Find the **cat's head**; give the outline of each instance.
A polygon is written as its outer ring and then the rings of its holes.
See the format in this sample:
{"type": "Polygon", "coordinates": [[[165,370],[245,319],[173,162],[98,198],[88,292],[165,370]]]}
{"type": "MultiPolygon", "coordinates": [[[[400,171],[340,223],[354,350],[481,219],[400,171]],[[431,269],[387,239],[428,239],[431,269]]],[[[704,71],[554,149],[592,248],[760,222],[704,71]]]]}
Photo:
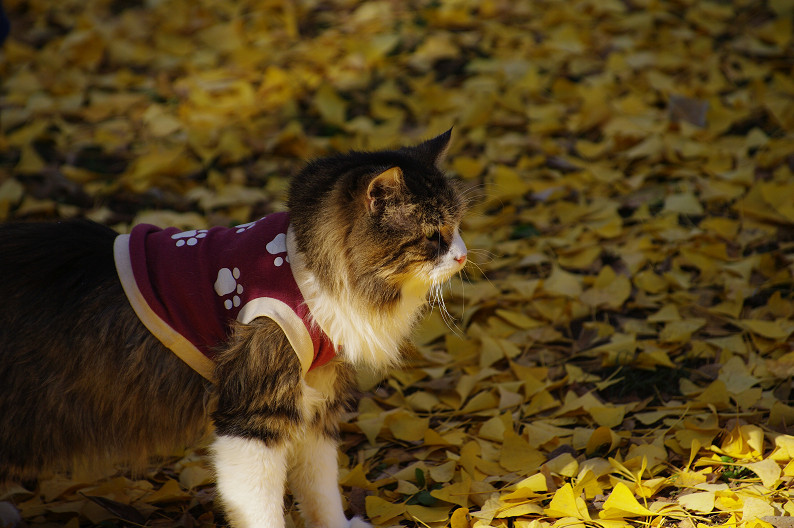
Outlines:
{"type": "Polygon", "coordinates": [[[467,250],[459,233],[459,227],[465,208],[464,199],[453,181],[446,177],[439,167],[445,156],[451,135],[449,131],[416,146],[373,152],[354,152],[314,161],[292,180],[289,204],[298,247],[306,256],[306,264],[327,289],[345,288],[373,303],[381,303],[386,307],[406,295],[424,296],[432,285],[442,283],[461,270],[466,261],[467,250]]]}

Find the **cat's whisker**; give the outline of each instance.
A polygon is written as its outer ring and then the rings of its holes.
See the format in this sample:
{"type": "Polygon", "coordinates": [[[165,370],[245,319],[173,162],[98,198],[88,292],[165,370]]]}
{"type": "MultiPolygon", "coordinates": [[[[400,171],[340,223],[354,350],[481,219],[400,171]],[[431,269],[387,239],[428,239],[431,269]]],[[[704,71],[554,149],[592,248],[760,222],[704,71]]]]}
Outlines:
{"type": "Polygon", "coordinates": [[[461,193],[461,197],[465,205],[469,207],[478,200],[482,200],[485,196],[486,185],[480,184],[466,189],[461,193]]]}
{"type": "Polygon", "coordinates": [[[465,315],[465,288],[463,283],[463,279],[465,266],[458,271],[458,276],[460,281],[461,287],[461,316],[465,315]]]}
{"type": "Polygon", "coordinates": [[[496,259],[497,255],[487,250],[481,249],[469,249],[469,253],[476,255],[483,255],[487,260],[487,262],[492,262],[496,259]]]}
{"type": "Polygon", "coordinates": [[[467,260],[467,265],[470,263],[477,269],[485,280],[494,287],[498,289],[494,283],[493,285],[493,283],[487,275],[485,271],[480,265],[475,262],[471,261],[473,260],[467,260]]]}
{"type": "Polygon", "coordinates": [[[475,267],[484,277],[486,276],[485,271],[480,264],[477,263],[469,259],[467,263],[471,263],[471,265],[475,267]]]}
{"type": "MultiPolygon", "coordinates": [[[[443,322],[455,336],[461,338],[462,329],[455,324],[455,318],[448,312],[443,295],[443,283],[435,282],[431,285],[430,296],[432,301],[431,305],[437,306],[443,322]]],[[[446,281],[448,285],[451,281],[446,281]]]]}
{"type": "Polygon", "coordinates": [[[467,196],[473,194],[474,192],[481,191],[487,189],[490,184],[486,183],[479,183],[470,185],[468,184],[461,185],[458,187],[466,187],[461,190],[461,196],[467,196]]]}

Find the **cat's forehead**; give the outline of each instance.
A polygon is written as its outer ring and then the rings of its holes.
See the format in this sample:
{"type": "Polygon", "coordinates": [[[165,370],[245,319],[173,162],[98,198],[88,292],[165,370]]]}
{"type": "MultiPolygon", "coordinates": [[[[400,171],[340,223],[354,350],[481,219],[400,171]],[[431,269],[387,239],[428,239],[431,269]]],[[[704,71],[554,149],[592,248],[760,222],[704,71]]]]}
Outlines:
{"type": "Polygon", "coordinates": [[[422,201],[417,209],[419,215],[418,220],[423,224],[439,227],[445,225],[454,225],[459,223],[463,215],[463,206],[461,201],[455,193],[451,191],[449,193],[445,193],[429,196],[427,200],[422,201]]]}

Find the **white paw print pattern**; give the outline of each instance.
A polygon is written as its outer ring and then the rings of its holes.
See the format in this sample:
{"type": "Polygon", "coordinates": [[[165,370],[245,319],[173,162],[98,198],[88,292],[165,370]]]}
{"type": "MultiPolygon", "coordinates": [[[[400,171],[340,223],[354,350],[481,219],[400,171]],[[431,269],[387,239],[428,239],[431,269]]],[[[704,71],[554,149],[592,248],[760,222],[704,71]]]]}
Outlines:
{"type": "Polygon", "coordinates": [[[244,292],[242,284],[238,284],[241,274],[238,268],[229,269],[224,267],[219,270],[214,286],[214,290],[219,297],[232,296],[224,300],[224,305],[227,310],[231,310],[234,307],[239,307],[241,303],[240,295],[244,292]]]}
{"type": "MultiPolygon", "coordinates": [[[[286,241],[286,233],[280,233],[270,242],[266,245],[266,249],[271,255],[276,255],[287,252],[286,241]]],[[[277,256],[274,261],[275,266],[279,267],[284,264],[285,261],[289,262],[288,254],[283,256],[285,257],[277,256]]]]}
{"type": "Polygon", "coordinates": [[[170,237],[176,241],[176,247],[191,246],[195,246],[199,241],[199,239],[205,238],[207,234],[208,229],[201,229],[199,230],[191,230],[174,234],[170,237]]]}
{"type": "Polygon", "coordinates": [[[256,221],[250,222],[235,226],[236,231],[236,235],[244,232],[254,227],[258,220],[256,221]]]}

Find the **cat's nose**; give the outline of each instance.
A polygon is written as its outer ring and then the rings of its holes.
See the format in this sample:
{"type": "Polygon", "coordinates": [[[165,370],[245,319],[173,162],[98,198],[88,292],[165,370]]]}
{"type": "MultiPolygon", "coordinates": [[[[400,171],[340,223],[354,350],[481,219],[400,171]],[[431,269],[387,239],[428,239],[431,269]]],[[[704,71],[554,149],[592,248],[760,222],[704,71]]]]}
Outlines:
{"type": "Polygon", "coordinates": [[[452,241],[450,251],[455,261],[462,267],[465,263],[467,259],[467,248],[460,235],[458,231],[456,230],[452,241]]]}

